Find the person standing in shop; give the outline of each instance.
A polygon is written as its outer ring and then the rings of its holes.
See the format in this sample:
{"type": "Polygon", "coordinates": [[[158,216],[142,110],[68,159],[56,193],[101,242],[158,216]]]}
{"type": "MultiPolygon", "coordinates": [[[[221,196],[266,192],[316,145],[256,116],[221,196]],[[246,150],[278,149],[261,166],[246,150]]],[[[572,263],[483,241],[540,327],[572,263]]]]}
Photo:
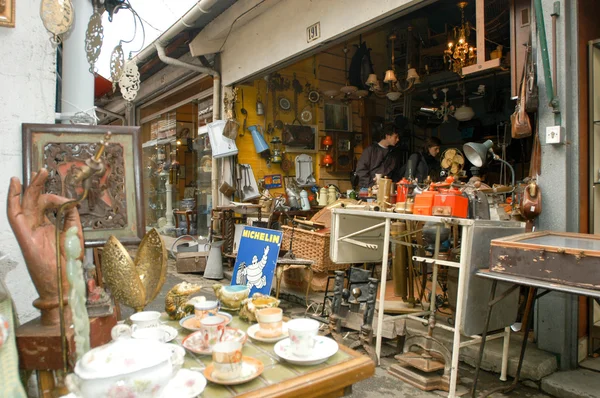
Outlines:
{"type": "Polygon", "coordinates": [[[363,152],[357,164],[356,173],[358,180],[358,188],[368,188],[376,184],[376,174],[383,176],[387,176],[391,178],[394,174],[397,164],[397,158],[392,154],[394,147],[399,143],[399,136],[397,131],[390,125],[385,125],[382,130],[379,141],[366,148],[363,152]]]}
{"type": "Polygon", "coordinates": [[[418,182],[422,183],[429,179],[433,182],[436,182],[440,180],[440,176],[441,168],[438,156],[440,152],[441,141],[436,137],[428,137],[425,141],[422,151],[414,153],[410,156],[404,171],[403,177],[408,178],[413,178],[418,180],[418,182]]]}

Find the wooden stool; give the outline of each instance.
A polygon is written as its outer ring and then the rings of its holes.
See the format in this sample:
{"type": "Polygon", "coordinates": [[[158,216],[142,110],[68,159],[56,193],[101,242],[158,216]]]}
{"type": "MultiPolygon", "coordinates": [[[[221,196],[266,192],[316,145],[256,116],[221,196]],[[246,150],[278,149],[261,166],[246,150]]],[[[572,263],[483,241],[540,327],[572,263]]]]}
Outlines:
{"type": "Polygon", "coordinates": [[[289,259],[278,257],[276,265],[276,298],[280,297],[279,296],[281,281],[282,276],[285,271],[292,269],[303,268],[309,272],[309,280],[307,281],[306,300],[306,304],[308,307],[308,297],[311,285],[313,278],[313,273],[312,266],[314,262],[312,260],[295,258],[297,259],[289,259]]]}

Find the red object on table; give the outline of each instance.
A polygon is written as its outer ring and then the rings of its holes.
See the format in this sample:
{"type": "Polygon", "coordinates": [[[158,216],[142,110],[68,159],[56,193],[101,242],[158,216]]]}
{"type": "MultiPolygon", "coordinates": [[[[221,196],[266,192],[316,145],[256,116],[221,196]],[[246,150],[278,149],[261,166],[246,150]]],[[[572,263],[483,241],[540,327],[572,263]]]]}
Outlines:
{"type": "Polygon", "coordinates": [[[415,196],[414,204],[413,209],[413,214],[420,215],[432,215],[432,207],[434,202],[434,198],[437,196],[438,192],[436,191],[424,191],[424,192],[415,196]]]}
{"type": "Polygon", "coordinates": [[[439,194],[434,197],[432,209],[432,215],[449,216],[464,218],[468,217],[468,199],[462,195],[461,191],[454,188],[448,189],[440,189],[439,194]]]}

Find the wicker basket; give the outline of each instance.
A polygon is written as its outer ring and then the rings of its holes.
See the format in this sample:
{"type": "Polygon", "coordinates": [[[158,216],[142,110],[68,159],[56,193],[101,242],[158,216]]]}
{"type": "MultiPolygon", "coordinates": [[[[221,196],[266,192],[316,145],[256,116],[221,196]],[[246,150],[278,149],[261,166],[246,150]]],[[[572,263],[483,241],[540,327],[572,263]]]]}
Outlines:
{"type": "MultiPolygon", "coordinates": [[[[294,233],[292,251],[298,258],[307,259],[314,261],[312,268],[314,272],[324,272],[334,270],[347,268],[347,264],[336,264],[332,262],[329,255],[330,245],[330,233],[323,234],[295,228],[294,233]]],[[[282,226],[283,234],[283,241],[281,247],[282,250],[289,250],[290,240],[292,233],[292,227],[282,226]]]]}
{"type": "MultiPolygon", "coordinates": [[[[290,269],[283,273],[282,284],[285,287],[304,294],[306,291],[309,277],[308,270],[297,268],[295,269],[290,269]]],[[[327,272],[314,272],[310,290],[313,292],[325,292],[328,277],[332,274],[327,272]]]]}

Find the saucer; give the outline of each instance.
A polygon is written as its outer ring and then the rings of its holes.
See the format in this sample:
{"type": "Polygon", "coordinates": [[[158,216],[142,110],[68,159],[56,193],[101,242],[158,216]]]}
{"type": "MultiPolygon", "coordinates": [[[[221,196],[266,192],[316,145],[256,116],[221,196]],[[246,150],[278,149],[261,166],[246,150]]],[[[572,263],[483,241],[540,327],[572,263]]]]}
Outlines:
{"type": "Polygon", "coordinates": [[[339,349],[337,342],[330,338],[322,336],[316,336],[317,341],[311,355],[304,357],[296,356],[292,351],[289,337],[275,344],[274,351],[278,357],[290,363],[298,365],[315,365],[324,362],[336,353],[339,349]]]}
{"type": "Polygon", "coordinates": [[[178,333],[177,329],[173,327],[166,325],[161,325],[158,327],[166,332],[165,344],[171,341],[177,337],[178,333]]]}
{"type": "Polygon", "coordinates": [[[254,379],[262,373],[264,366],[262,362],[254,358],[246,356],[242,356],[242,367],[240,376],[237,378],[229,380],[223,380],[212,376],[214,369],[213,363],[209,364],[204,371],[204,376],[211,382],[222,385],[235,385],[244,383],[254,379]]]}
{"type": "MultiPolygon", "coordinates": [[[[179,323],[181,327],[189,331],[196,331],[200,330],[199,322],[197,322],[194,314],[185,317],[180,320],[179,323]]],[[[227,320],[226,325],[228,325],[232,320],[232,315],[228,313],[224,312],[218,312],[217,316],[221,316],[227,320]]],[[[214,314],[210,316],[215,316],[214,314]]]]}
{"type": "MultiPolygon", "coordinates": [[[[194,332],[185,338],[182,343],[183,347],[192,352],[196,354],[203,355],[208,355],[212,354],[212,348],[205,345],[200,332],[194,332]]],[[[245,332],[239,329],[230,327],[226,327],[223,337],[220,341],[238,341],[242,343],[242,346],[246,342],[247,336],[245,332]]]]}
{"type": "Polygon", "coordinates": [[[274,337],[264,337],[257,333],[260,329],[260,324],[254,324],[247,329],[247,334],[254,340],[261,341],[259,342],[273,343],[277,342],[283,339],[288,337],[287,323],[283,321],[282,326],[282,334],[278,336],[274,337]]]}
{"type": "Polygon", "coordinates": [[[206,378],[199,372],[186,369],[180,369],[173,378],[169,381],[160,398],[169,398],[173,397],[184,398],[193,398],[201,394],[205,388],[207,383],[206,378]]]}

